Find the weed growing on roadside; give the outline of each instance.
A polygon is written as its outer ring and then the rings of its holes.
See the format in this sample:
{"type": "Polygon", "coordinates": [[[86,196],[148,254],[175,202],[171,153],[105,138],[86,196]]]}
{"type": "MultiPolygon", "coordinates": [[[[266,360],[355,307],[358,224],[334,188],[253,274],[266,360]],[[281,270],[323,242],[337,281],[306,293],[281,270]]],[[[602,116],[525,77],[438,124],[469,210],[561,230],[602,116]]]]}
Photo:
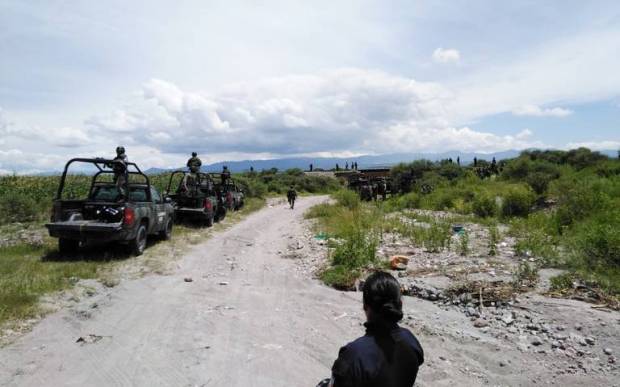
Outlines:
{"type": "Polygon", "coordinates": [[[513,284],[515,288],[530,287],[534,286],[538,279],[538,273],[539,269],[536,265],[528,263],[527,261],[521,261],[513,274],[513,284]]]}
{"type": "Polygon", "coordinates": [[[489,256],[493,256],[497,255],[497,243],[498,245],[500,239],[499,230],[496,226],[491,226],[489,229],[489,256]]]}
{"type": "Polygon", "coordinates": [[[463,229],[459,236],[459,254],[462,256],[466,256],[469,252],[469,237],[468,232],[464,229],[463,229]]]}

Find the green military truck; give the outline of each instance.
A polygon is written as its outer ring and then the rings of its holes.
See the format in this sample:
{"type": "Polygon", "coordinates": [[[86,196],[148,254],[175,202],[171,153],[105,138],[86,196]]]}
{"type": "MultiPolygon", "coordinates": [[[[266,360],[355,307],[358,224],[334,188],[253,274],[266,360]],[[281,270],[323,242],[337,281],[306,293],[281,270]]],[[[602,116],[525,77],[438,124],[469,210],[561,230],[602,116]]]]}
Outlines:
{"type": "Polygon", "coordinates": [[[56,197],[53,202],[51,221],[45,225],[49,232],[50,236],[58,238],[59,250],[63,253],[74,253],[81,245],[91,242],[119,242],[126,245],[132,254],[141,255],[146,247],[149,235],[156,235],[163,239],[170,239],[173,226],[173,207],[171,202],[163,198],[157,190],[151,186],[148,178],[135,163],[99,158],[74,158],[67,162],[62,175],[56,197]],[[84,168],[89,167],[95,171],[92,177],[90,187],[86,198],[75,198],[63,196],[69,167],[75,163],[84,168]]]}
{"type": "Polygon", "coordinates": [[[224,218],[226,214],[226,207],[217,191],[216,185],[212,178],[209,174],[199,172],[193,173],[183,170],[179,170],[171,173],[166,192],[166,197],[172,201],[174,207],[175,217],[178,221],[189,220],[197,220],[209,227],[213,225],[214,221],[218,221],[224,218]]]}
{"type": "Polygon", "coordinates": [[[221,174],[213,173],[209,173],[215,183],[215,189],[218,195],[219,200],[223,203],[227,210],[236,211],[240,209],[244,206],[245,194],[243,190],[233,178],[222,179],[221,174]]]}

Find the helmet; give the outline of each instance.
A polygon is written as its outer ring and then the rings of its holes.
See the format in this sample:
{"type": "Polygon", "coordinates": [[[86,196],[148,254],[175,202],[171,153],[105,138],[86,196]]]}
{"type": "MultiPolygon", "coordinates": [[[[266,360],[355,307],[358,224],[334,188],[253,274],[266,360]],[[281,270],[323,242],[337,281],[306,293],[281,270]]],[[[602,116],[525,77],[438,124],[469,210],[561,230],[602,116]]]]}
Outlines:
{"type": "Polygon", "coordinates": [[[118,154],[122,154],[125,153],[125,148],[122,146],[118,146],[116,149],[116,153],[118,154]]]}
{"type": "Polygon", "coordinates": [[[227,166],[223,166],[223,169],[226,170],[229,168],[227,166]]]}
{"type": "Polygon", "coordinates": [[[197,153],[196,152],[192,152],[192,156],[195,157],[197,156],[197,153]]]}

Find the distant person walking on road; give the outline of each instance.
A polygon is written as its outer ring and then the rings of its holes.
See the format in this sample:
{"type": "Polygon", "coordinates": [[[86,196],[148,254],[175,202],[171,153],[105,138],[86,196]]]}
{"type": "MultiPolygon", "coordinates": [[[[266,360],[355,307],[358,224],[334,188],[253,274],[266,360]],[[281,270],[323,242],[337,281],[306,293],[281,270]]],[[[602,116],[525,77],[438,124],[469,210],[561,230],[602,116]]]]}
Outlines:
{"type": "Polygon", "coordinates": [[[364,282],[363,295],[363,305],[367,318],[365,335],[341,348],[337,359],[334,363],[332,369],[332,378],[323,381],[317,386],[344,387],[412,387],[416,379],[419,367],[424,361],[423,349],[417,339],[409,330],[399,327],[397,323],[403,318],[400,286],[397,280],[387,272],[375,272],[364,282]]]}
{"type": "Polygon", "coordinates": [[[294,186],[290,186],[290,188],[287,193],[287,198],[291,209],[294,209],[294,206],[297,195],[297,193],[294,188],[294,186]]]}

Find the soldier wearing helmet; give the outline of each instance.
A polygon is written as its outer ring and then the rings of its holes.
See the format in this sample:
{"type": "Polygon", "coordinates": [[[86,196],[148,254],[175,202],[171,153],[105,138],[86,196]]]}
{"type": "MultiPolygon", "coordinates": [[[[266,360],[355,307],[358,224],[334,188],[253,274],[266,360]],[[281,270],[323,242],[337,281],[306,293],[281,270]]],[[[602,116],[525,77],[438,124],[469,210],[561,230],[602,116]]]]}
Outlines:
{"type": "Polygon", "coordinates": [[[192,173],[198,173],[200,170],[202,164],[201,159],[197,157],[197,153],[196,152],[192,152],[192,156],[187,162],[187,166],[192,173]]]}
{"type": "Polygon", "coordinates": [[[230,179],[231,178],[231,174],[227,166],[223,166],[223,169],[221,175],[221,179],[222,185],[226,185],[230,179]]]}
{"type": "Polygon", "coordinates": [[[125,152],[125,148],[122,146],[118,146],[116,149],[116,157],[112,160],[115,161],[107,166],[112,167],[114,174],[114,183],[115,183],[121,199],[127,197],[126,187],[127,181],[127,166],[128,158],[125,152]]]}

